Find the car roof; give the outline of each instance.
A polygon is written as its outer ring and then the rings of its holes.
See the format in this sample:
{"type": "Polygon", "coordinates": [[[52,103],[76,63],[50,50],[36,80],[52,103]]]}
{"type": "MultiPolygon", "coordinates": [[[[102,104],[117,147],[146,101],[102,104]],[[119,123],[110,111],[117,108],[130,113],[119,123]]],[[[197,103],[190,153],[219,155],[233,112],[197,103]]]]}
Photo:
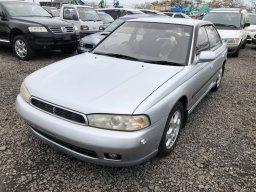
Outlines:
{"type": "Polygon", "coordinates": [[[144,14],[133,14],[131,15],[126,15],[119,18],[123,18],[132,19],[143,18],[147,18],[160,17],[160,18],[164,17],[169,18],[168,16],[162,15],[158,15],[144,14]]]}
{"type": "MultiPolygon", "coordinates": [[[[141,12],[139,9],[125,8],[100,8],[95,10],[100,10],[98,11],[103,10],[121,10],[132,11],[141,12]]],[[[143,13],[144,12],[142,12],[142,13],[143,13]]]]}
{"type": "Polygon", "coordinates": [[[171,18],[169,17],[163,17],[155,16],[157,17],[144,18],[146,17],[142,18],[132,20],[132,21],[145,22],[152,22],[159,23],[174,24],[187,25],[192,26],[203,25],[207,25],[212,24],[211,22],[202,20],[188,19],[171,18]]]}
{"type": "Polygon", "coordinates": [[[63,4],[63,6],[68,7],[78,7],[91,8],[93,9],[94,8],[90,6],[80,5],[67,4],[63,4]]]}
{"type": "Polygon", "coordinates": [[[214,9],[213,9],[209,12],[230,12],[239,13],[243,10],[240,8],[216,8],[214,9]]]}

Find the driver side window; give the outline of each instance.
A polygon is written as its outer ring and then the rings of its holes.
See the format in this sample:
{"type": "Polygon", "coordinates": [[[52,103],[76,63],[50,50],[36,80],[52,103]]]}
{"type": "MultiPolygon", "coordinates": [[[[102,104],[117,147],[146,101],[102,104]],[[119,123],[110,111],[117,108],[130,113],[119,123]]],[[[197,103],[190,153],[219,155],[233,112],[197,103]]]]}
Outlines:
{"type": "Polygon", "coordinates": [[[73,20],[74,16],[77,16],[76,12],[74,8],[70,8],[66,7],[63,9],[63,19],[69,20],[73,20]]]}
{"type": "Polygon", "coordinates": [[[202,51],[210,50],[209,49],[210,46],[209,41],[205,27],[200,27],[198,33],[198,35],[196,47],[196,54],[198,54],[202,51]]]}

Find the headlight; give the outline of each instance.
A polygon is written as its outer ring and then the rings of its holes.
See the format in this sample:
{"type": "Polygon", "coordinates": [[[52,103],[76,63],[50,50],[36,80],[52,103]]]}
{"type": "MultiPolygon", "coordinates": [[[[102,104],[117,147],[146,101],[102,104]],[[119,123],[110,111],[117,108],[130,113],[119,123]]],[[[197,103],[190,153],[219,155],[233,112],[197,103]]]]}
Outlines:
{"type": "Polygon", "coordinates": [[[97,114],[93,114],[91,115],[87,115],[89,126],[100,128],[116,130],[127,131],[134,131],[142,129],[147,127],[150,125],[150,121],[148,117],[144,115],[119,115],[97,114]]]}
{"type": "Polygon", "coordinates": [[[82,39],[81,39],[79,43],[80,48],[81,47],[84,47],[84,43],[82,39]]]}
{"type": "Polygon", "coordinates": [[[104,31],[102,30],[104,30],[104,26],[100,26],[99,29],[100,30],[104,31]]]}
{"type": "Polygon", "coordinates": [[[31,32],[48,32],[46,28],[44,27],[28,27],[28,30],[31,32]]]}
{"type": "Polygon", "coordinates": [[[76,26],[74,26],[74,31],[78,31],[78,27],[76,26]]]}
{"type": "Polygon", "coordinates": [[[226,38],[224,39],[223,39],[225,43],[230,44],[239,44],[240,42],[240,38],[226,38]]]}
{"type": "Polygon", "coordinates": [[[20,94],[23,99],[28,103],[30,100],[31,95],[30,94],[24,83],[24,81],[21,85],[20,90],[20,94]]]}
{"type": "Polygon", "coordinates": [[[89,27],[86,25],[81,25],[80,28],[82,30],[89,30],[89,27]]]}

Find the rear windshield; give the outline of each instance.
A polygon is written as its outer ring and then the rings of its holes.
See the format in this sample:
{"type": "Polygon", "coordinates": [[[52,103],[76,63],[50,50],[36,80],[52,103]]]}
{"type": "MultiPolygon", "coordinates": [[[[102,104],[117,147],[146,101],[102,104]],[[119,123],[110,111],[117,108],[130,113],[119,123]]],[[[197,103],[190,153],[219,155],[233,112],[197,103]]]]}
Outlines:
{"type": "Polygon", "coordinates": [[[221,12],[211,12],[207,14],[206,14],[203,19],[211,22],[215,24],[218,29],[218,27],[229,28],[240,28],[241,26],[241,14],[239,13],[221,12]]]}
{"type": "Polygon", "coordinates": [[[36,4],[29,3],[17,2],[5,2],[3,3],[2,3],[5,8],[9,14],[10,15],[13,17],[51,17],[51,15],[44,9],[40,6],[36,4]]]}

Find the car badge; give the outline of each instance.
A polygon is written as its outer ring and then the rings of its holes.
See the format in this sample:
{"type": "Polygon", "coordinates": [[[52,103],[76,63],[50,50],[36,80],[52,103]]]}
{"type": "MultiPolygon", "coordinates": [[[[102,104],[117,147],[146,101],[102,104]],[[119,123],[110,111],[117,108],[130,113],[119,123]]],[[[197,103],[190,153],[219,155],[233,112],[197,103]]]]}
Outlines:
{"type": "Polygon", "coordinates": [[[61,27],[61,31],[64,33],[68,32],[67,31],[66,27],[61,27]]]}

